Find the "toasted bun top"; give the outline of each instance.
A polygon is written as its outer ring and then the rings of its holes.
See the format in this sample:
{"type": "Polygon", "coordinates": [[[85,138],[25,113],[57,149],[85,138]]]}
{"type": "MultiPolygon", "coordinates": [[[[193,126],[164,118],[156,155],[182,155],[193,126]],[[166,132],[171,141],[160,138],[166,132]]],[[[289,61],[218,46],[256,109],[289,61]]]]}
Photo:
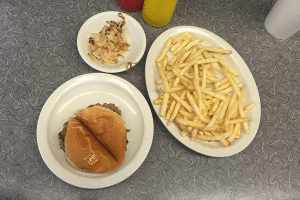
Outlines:
{"type": "Polygon", "coordinates": [[[120,166],[120,163],[116,161],[116,160],[95,138],[76,118],[70,117],[69,119],[67,131],[65,139],[65,148],[66,156],[70,162],[80,169],[91,172],[106,172],[116,168],[120,166]]]}
{"type": "Polygon", "coordinates": [[[69,120],[65,138],[65,153],[67,161],[73,166],[74,165],[80,169],[91,172],[95,172],[99,173],[111,171],[119,167],[124,162],[127,140],[127,133],[124,121],[117,113],[113,112],[106,108],[97,105],[77,111],[75,114],[76,118],[70,117],[69,120]]]}
{"type": "Polygon", "coordinates": [[[90,130],[105,148],[107,148],[110,153],[115,157],[118,162],[123,162],[125,157],[126,146],[127,140],[127,133],[124,121],[123,120],[120,115],[107,109],[97,105],[95,106],[89,107],[85,109],[80,110],[75,113],[75,116],[90,130]]]}

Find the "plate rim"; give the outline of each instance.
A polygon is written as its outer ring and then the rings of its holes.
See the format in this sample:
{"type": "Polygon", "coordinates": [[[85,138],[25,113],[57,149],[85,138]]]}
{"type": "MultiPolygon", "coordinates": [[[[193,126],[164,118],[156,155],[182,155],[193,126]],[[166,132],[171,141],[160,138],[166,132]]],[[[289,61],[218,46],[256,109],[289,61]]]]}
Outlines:
{"type": "MultiPolygon", "coordinates": [[[[259,93],[254,77],[249,68],[245,62],[235,49],[227,42],[222,38],[214,33],[203,28],[195,26],[177,26],[169,29],[161,33],[155,40],[152,44],[148,52],[145,64],[145,72],[146,86],[150,101],[153,108],[156,114],[162,123],[169,132],[181,143],[190,149],[196,152],[207,156],[216,157],[226,157],[234,155],[241,152],[251,144],[257,134],[260,123],[261,111],[261,104],[260,100],[259,93]],[[200,34],[204,34],[208,35],[215,40],[217,40],[220,45],[223,46],[229,47],[230,50],[232,50],[232,58],[245,67],[238,67],[244,70],[251,75],[251,80],[254,84],[255,92],[256,92],[255,97],[255,107],[257,107],[258,111],[257,115],[259,119],[256,128],[255,133],[250,135],[250,142],[246,146],[242,147],[237,151],[229,153],[225,151],[219,151],[218,154],[214,154],[208,151],[202,151],[197,149],[188,142],[184,142],[181,136],[177,134],[172,132],[170,127],[166,125],[166,122],[164,122],[164,118],[160,117],[158,112],[156,110],[156,105],[153,104],[152,96],[149,85],[149,78],[147,78],[147,71],[151,71],[151,65],[150,60],[152,52],[155,50],[158,51],[155,48],[156,43],[161,42],[159,46],[163,46],[168,39],[161,39],[165,37],[170,37],[174,32],[175,34],[178,29],[178,34],[179,34],[184,32],[190,30],[194,31],[200,34]]],[[[154,77],[149,77],[152,78],[154,77]]]]}
{"type": "MultiPolygon", "coordinates": [[[[126,80],[120,77],[111,74],[99,73],[90,73],[88,74],[80,75],[73,78],[67,81],[61,85],[55,90],[52,93],[46,101],[39,115],[37,126],[36,138],[39,151],[42,158],[47,167],[59,178],[65,182],[69,184],[80,188],[91,189],[97,189],[109,187],[119,183],[123,181],[127,178],[131,176],[142,164],[145,160],[150,151],[152,145],[154,133],[154,125],[152,113],[150,107],[145,98],[142,94],[136,87],[126,80]],[[47,134],[47,126],[49,118],[51,112],[46,112],[48,108],[52,111],[56,103],[61,97],[68,89],[73,84],[78,80],[79,80],[88,76],[91,77],[96,77],[97,81],[105,79],[112,79],[117,80],[129,87],[128,91],[131,91],[134,98],[138,100],[138,105],[142,112],[144,129],[144,135],[142,139],[141,144],[138,150],[132,159],[125,168],[117,172],[114,176],[117,174],[119,176],[107,184],[102,184],[100,187],[99,184],[94,184],[93,183],[94,187],[89,187],[83,184],[90,181],[95,181],[97,178],[85,177],[79,176],[70,172],[67,170],[62,170],[62,167],[56,167],[60,165],[55,158],[55,156],[51,153],[50,157],[46,157],[47,153],[44,151],[48,150],[51,152],[47,137],[44,136],[47,134]],[[79,179],[75,183],[65,177],[69,175],[73,175],[79,179]],[[80,181],[87,181],[85,182],[80,184],[80,181]],[[120,173],[124,171],[127,173],[120,173]],[[62,177],[65,172],[66,175],[62,177]],[[47,145],[44,145],[46,141],[47,145]],[[52,161],[55,164],[51,164],[52,161]]],[[[101,178],[96,182],[101,182],[101,180],[110,178],[108,176],[101,178]]]]}
{"type": "Polygon", "coordinates": [[[139,63],[143,56],[145,52],[146,48],[146,35],[144,30],[141,25],[136,19],[129,15],[123,12],[113,11],[103,11],[105,12],[101,12],[94,15],[89,18],[83,23],[78,32],[76,41],[77,45],[77,49],[80,55],[80,56],[87,65],[99,71],[99,72],[112,73],[118,73],[126,71],[126,68],[121,68],[117,70],[102,69],[100,66],[96,67],[89,63],[89,61],[87,61],[83,55],[84,52],[83,51],[80,47],[79,49],[80,37],[82,32],[84,28],[89,22],[95,18],[100,17],[100,16],[114,13],[115,14],[122,13],[122,14],[125,18],[130,18],[130,20],[132,20],[137,28],[141,31],[143,39],[142,46],[143,44],[143,49],[140,53],[140,54],[136,59],[136,63],[131,65],[133,66],[132,67],[139,63]]]}

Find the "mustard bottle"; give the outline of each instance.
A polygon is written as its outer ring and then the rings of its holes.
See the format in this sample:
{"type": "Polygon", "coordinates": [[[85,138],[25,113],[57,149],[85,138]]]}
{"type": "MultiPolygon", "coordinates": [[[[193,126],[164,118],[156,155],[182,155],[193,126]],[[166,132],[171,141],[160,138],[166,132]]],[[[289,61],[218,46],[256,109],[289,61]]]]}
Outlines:
{"type": "Polygon", "coordinates": [[[166,25],[170,22],[174,12],[177,2],[177,0],[145,0],[144,3],[142,13],[143,18],[145,22],[152,26],[157,27],[162,27],[166,25]]]}

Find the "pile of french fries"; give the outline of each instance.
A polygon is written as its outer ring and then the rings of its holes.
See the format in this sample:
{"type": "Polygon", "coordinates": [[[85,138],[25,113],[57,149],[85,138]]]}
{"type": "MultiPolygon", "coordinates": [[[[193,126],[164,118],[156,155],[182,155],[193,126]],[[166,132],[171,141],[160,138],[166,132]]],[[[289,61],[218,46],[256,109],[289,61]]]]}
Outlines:
{"type": "Polygon", "coordinates": [[[153,103],[156,105],[161,105],[159,115],[167,120],[168,125],[173,122],[177,123],[181,131],[181,136],[189,136],[191,141],[199,140],[214,141],[218,141],[225,146],[230,145],[233,140],[241,137],[242,131],[250,135],[248,123],[251,118],[244,116],[248,111],[254,107],[255,103],[253,102],[244,107],[243,101],[244,87],[243,83],[238,82],[239,76],[231,66],[224,58],[227,55],[233,53],[229,50],[226,50],[220,47],[216,47],[201,45],[203,39],[197,38],[191,32],[185,32],[174,38],[169,38],[156,61],[160,76],[160,80],[156,80],[156,84],[163,93],[153,103]]]}

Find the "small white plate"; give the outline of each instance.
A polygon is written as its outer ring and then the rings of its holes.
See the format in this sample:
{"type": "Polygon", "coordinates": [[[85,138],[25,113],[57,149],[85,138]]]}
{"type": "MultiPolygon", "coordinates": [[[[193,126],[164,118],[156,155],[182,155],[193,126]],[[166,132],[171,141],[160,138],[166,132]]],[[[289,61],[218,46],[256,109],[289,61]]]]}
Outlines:
{"type": "MultiPolygon", "coordinates": [[[[124,58],[120,58],[118,64],[103,64],[99,62],[94,62],[88,57],[87,52],[88,54],[87,47],[89,43],[90,34],[99,32],[103,28],[107,21],[113,20],[115,21],[119,21],[123,20],[117,14],[121,12],[112,11],[104,12],[95,15],[90,18],[84,23],[79,31],[77,39],[77,45],[79,53],[85,62],[89,65],[95,69],[103,72],[112,73],[116,73],[121,72],[126,70],[126,62],[138,63],[142,57],[145,51],[146,45],[146,38],[145,33],[143,29],[139,23],[133,18],[127,14],[123,13],[122,14],[125,18],[125,24],[123,27],[123,32],[122,36],[125,37],[130,45],[128,52],[124,53],[124,58]]],[[[135,64],[131,65],[134,66],[135,64]]]]}
{"type": "Polygon", "coordinates": [[[77,187],[93,189],[108,187],[121,182],[135,172],[144,161],[150,149],[153,138],[153,120],[150,108],[143,95],[130,83],[114,75],[98,73],[93,73],[79,76],[72,79],[63,84],[53,92],[46,102],[40,114],[37,126],[37,143],[42,157],[46,164],[53,173],[64,181],[77,187]],[[64,157],[64,151],[59,147],[58,134],[63,128],[64,122],[68,121],[69,116],[73,116],[76,110],[85,108],[90,105],[97,103],[114,103],[122,112],[122,117],[126,124],[126,128],[131,130],[128,133],[128,140],[127,149],[124,162],[121,167],[109,173],[99,174],[86,173],[76,170],[67,163],[64,157]]]}
{"type": "Polygon", "coordinates": [[[160,111],[160,105],[154,105],[153,101],[158,98],[162,94],[155,83],[160,77],[155,62],[169,37],[175,37],[186,31],[193,33],[198,38],[202,38],[204,45],[223,47],[225,49],[231,50],[232,54],[223,56],[227,60],[240,76],[239,81],[244,83],[245,89],[243,101],[245,105],[251,102],[255,102],[256,106],[245,115],[252,118],[249,123],[250,135],[243,134],[241,138],[234,140],[230,146],[226,147],[222,146],[219,142],[209,142],[196,140],[195,142],[190,142],[188,137],[182,137],[180,134],[180,129],[173,123],[168,126],[165,118],[159,117],[162,122],[175,138],[191,149],[199,153],[215,157],[224,157],[233,155],[245,149],[251,142],[254,138],[258,129],[260,121],[261,109],[259,94],[255,81],[248,67],[244,61],[234,48],[221,38],[213,33],[202,28],[189,26],[179,26],[168,30],[163,33],[155,40],[150,49],[147,56],[145,71],[146,85],[151,102],[158,116],[160,111]]]}

